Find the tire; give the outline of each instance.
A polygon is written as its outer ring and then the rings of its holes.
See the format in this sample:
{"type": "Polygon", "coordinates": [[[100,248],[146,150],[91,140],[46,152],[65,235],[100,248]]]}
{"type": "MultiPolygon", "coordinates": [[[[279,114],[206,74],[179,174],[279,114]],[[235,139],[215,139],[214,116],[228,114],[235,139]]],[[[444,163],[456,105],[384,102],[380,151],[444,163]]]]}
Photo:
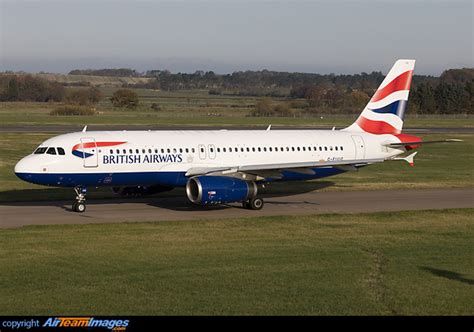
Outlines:
{"type": "Polygon", "coordinates": [[[81,213],[85,212],[86,208],[86,205],[83,203],[76,203],[76,207],[75,212],[81,213]]]}
{"type": "Polygon", "coordinates": [[[242,207],[246,209],[250,209],[250,204],[248,200],[244,201],[242,201],[242,207]]]}
{"type": "Polygon", "coordinates": [[[77,212],[77,202],[73,202],[72,207],[72,211],[77,212]]]}
{"type": "Polygon", "coordinates": [[[259,198],[254,198],[250,200],[249,205],[250,209],[253,210],[261,210],[263,208],[264,204],[264,203],[263,199],[259,198]]]}

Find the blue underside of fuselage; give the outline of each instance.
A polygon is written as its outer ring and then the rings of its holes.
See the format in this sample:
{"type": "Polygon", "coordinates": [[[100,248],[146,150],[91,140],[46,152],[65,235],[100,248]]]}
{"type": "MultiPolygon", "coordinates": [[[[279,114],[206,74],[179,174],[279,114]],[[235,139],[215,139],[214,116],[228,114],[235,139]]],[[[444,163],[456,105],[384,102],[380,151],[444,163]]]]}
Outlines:
{"type": "MultiPolygon", "coordinates": [[[[43,185],[62,187],[88,186],[92,187],[111,186],[142,186],[163,185],[176,187],[185,186],[189,178],[185,176],[185,172],[128,172],[124,173],[15,173],[19,178],[28,182],[43,185]]],[[[326,177],[338,174],[345,172],[339,168],[318,168],[314,169],[315,174],[305,174],[288,171],[282,171],[282,178],[276,179],[269,178],[265,181],[285,181],[308,180],[326,177]]]]}

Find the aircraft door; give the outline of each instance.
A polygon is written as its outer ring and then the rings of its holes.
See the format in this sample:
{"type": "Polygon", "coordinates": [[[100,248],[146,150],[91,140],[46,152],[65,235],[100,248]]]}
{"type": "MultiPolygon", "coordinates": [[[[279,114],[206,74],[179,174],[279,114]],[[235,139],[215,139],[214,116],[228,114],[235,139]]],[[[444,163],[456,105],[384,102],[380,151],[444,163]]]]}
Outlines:
{"type": "Polygon", "coordinates": [[[213,144],[209,144],[211,145],[208,145],[209,157],[211,159],[215,159],[216,157],[216,150],[214,145],[213,144]]]}
{"type": "Polygon", "coordinates": [[[353,135],[351,136],[354,143],[355,149],[355,158],[353,159],[364,159],[365,157],[365,143],[362,137],[357,135],[353,135]]]}
{"type": "Polygon", "coordinates": [[[91,167],[98,167],[98,151],[96,142],[94,138],[81,138],[81,145],[80,147],[82,151],[83,161],[83,166],[88,168],[91,167]]]}
{"type": "Polygon", "coordinates": [[[206,149],[205,145],[201,144],[199,144],[198,147],[199,154],[199,158],[202,160],[206,159],[206,149]]]}

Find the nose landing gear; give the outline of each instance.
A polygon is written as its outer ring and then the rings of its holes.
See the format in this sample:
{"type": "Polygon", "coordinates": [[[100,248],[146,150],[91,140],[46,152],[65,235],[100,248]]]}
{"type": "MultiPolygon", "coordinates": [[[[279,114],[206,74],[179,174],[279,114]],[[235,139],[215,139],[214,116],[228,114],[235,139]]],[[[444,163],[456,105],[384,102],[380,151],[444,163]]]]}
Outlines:
{"type": "Polygon", "coordinates": [[[84,187],[79,186],[74,188],[74,189],[76,193],[76,200],[72,205],[72,210],[75,212],[82,213],[86,210],[85,197],[87,193],[87,189],[84,187]]]}

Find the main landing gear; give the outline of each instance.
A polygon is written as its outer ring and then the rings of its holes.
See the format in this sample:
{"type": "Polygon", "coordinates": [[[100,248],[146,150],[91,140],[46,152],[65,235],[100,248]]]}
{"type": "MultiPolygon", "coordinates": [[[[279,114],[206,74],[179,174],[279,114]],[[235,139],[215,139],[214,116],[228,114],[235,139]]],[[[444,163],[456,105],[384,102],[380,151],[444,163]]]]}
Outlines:
{"type": "Polygon", "coordinates": [[[72,205],[72,210],[75,212],[82,213],[86,210],[85,197],[87,193],[87,189],[84,187],[79,186],[74,188],[74,189],[76,193],[76,200],[72,205]]]}
{"type": "Polygon", "coordinates": [[[256,197],[255,197],[248,200],[242,202],[242,206],[247,209],[252,210],[259,210],[263,208],[264,204],[264,203],[263,199],[256,197]]]}

